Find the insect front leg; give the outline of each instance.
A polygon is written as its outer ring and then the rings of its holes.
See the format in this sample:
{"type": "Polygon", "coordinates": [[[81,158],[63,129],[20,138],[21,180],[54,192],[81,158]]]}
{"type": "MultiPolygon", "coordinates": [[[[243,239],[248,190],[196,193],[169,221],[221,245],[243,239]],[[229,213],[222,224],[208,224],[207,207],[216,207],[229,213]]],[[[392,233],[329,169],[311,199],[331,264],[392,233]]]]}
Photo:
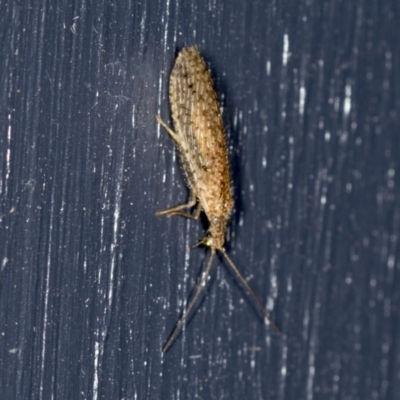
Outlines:
{"type": "Polygon", "coordinates": [[[192,219],[198,219],[201,211],[201,207],[199,203],[198,203],[197,202],[197,198],[193,191],[191,193],[191,198],[189,202],[185,204],[180,205],[164,210],[156,212],[156,216],[166,215],[170,217],[177,215],[192,219]],[[190,208],[196,205],[196,202],[197,204],[197,205],[195,213],[193,216],[192,214],[180,211],[181,210],[186,208],[190,208]]]}

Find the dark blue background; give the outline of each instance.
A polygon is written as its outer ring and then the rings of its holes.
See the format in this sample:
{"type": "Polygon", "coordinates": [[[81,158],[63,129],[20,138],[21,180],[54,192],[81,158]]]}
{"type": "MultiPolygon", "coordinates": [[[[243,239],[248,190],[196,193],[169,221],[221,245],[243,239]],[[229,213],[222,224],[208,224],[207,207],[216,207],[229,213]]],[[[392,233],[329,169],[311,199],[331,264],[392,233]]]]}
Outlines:
{"type": "Polygon", "coordinates": [[[397,399],[400,392],[400,248],[400,56],[399,1],[347,1],[122,1],[9,1],[0,2],[0,390],[3,399],[307,399],[397,399]],[[154,217],[155,211],[183,202],[188,196],[171,138],[155,123],[155,113],[169,121],[168,77],[178,50],[196,43],[211,68],[221,103],[231,151],[236,205],[228,235],[227,250],[270,311],[282,333],[277,336],[262,321],[256,309],[220,258],[216,263],[206,292],[188,327],[164,357],[159,350],[171,332],[208,256],[205,249],[186,249],[205,233],[206,226],[203,222],[154,217]]]}

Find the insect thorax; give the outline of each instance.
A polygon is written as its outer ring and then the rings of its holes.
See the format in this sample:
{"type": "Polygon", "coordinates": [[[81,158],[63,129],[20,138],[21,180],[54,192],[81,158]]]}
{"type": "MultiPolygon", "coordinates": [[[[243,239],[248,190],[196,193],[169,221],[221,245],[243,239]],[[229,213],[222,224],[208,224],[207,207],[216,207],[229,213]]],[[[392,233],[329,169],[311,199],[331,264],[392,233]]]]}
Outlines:
{"type": "Polygon", "coordinates": [[[205,240],[204,243],[211,248],[218,249],[222,249],[224,245],[226,232],[227,220],[219,218],[215,218],[210,221],[210,225],[208,231],[208,235],[205,240]]]}

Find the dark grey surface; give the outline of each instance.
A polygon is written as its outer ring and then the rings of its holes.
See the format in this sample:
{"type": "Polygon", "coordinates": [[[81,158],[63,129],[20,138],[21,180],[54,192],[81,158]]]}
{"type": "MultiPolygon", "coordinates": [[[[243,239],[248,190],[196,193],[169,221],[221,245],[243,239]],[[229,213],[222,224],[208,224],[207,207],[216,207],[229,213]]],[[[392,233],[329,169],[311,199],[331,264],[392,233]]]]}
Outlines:
{"type": "Polygon", "coordinates": [[[399,3],[395,1],[304,1],[86,2],[14,2],[0,2],[1,65],[0,70],[0,391],[4,399],[325,399],[397,399],[400,392],[399,244],[400,236],[400,114],[400,54],[399,3]],[[156,112],[169,121],[167,93],[168,77],[179,48],[196,43],[210,65],[222,103],[232,156],[236,204],[228,239],[228,251],[268,308],[283,333],[276,335],[262,321],[256,309],[219,258],[195,316],[169,352],[162,357],[160,349],[173,328],[206,259],[206,249],[186,249],[205,233],[205,223],[154,217],[155,211],[183,202],[188,196],[171,139],[154,121],[156,112]]]}

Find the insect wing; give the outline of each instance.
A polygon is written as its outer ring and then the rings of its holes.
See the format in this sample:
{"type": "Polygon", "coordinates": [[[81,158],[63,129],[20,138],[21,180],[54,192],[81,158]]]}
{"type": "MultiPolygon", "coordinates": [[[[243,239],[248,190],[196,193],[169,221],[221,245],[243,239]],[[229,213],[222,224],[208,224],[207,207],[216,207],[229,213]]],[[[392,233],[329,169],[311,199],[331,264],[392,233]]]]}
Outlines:
{"type": "MultiPolygon", "coordinates": [[[[184,168],[189,184],[197,194],[207,188],[210,172],[215,166],[216,158],[221,151],[226,153],[226,147],[222,120],[219,109],[219,105],[208,68],[196,47],[190,47],[182,50],[177,59],[171,74],[170,87],[170,100],[175,133],[180,139],[179,147],[184,168]]],[[[223,167],[228,171],[228,162],[223,167]]]]}

